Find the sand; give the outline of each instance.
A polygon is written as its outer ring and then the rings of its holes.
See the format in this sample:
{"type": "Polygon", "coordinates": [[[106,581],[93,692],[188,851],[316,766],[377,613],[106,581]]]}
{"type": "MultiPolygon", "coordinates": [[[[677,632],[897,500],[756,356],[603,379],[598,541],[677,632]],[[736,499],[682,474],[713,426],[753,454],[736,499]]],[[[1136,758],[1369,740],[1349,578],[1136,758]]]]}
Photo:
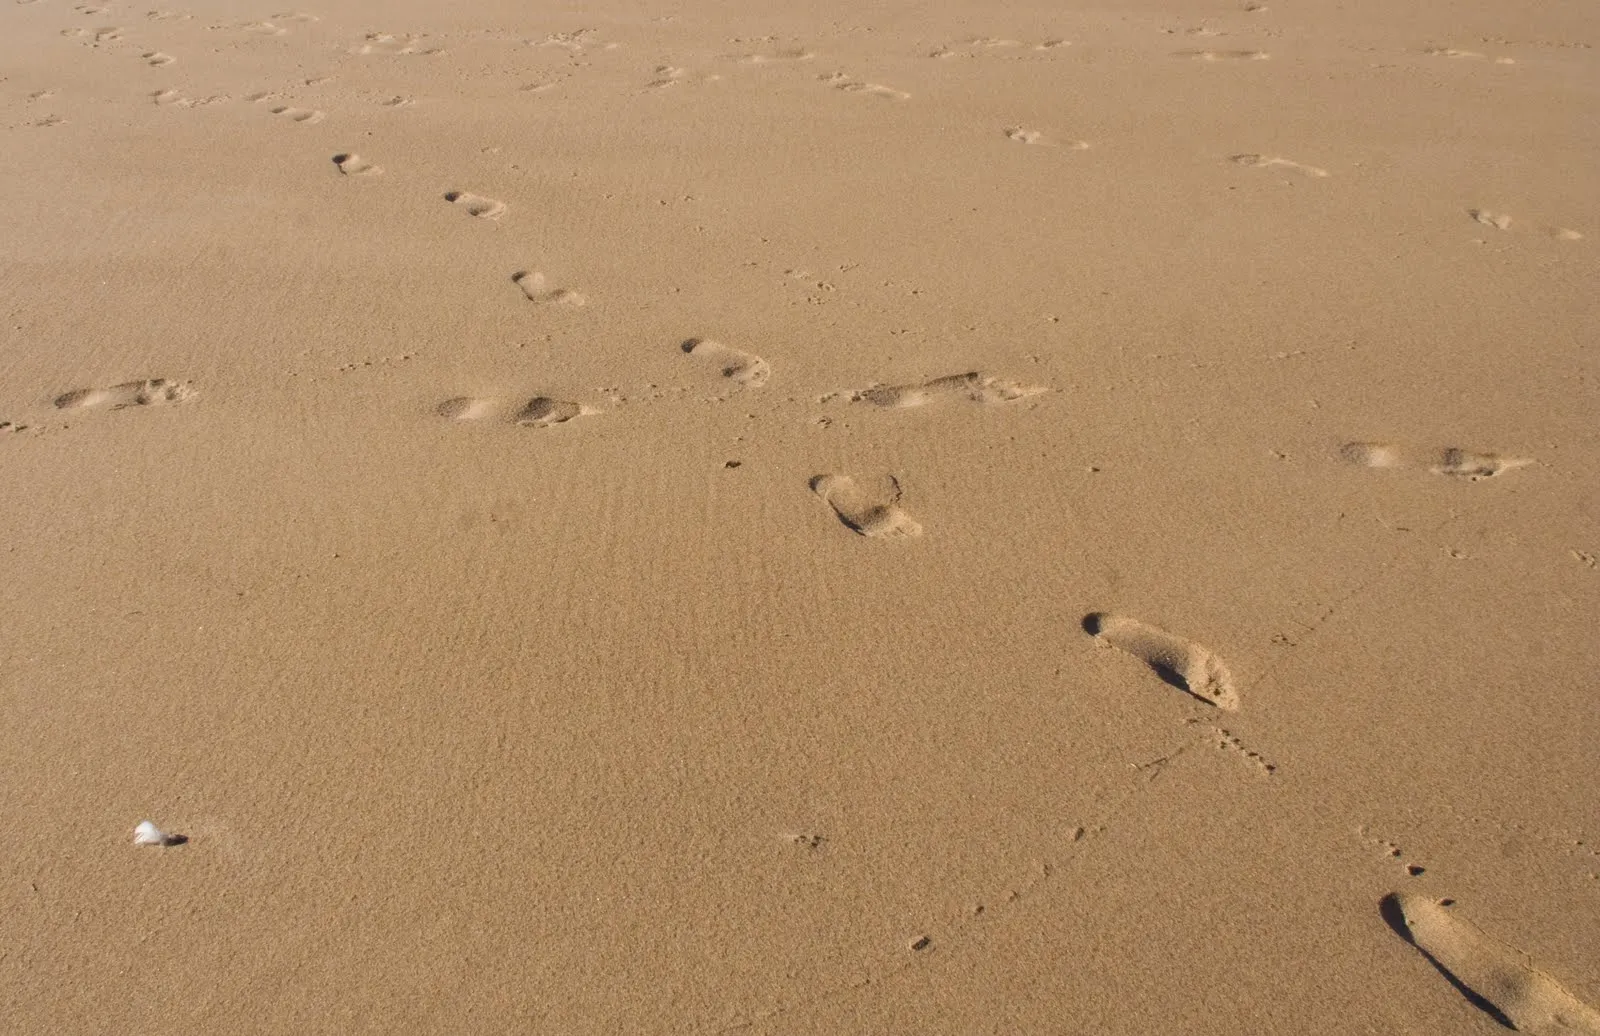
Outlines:
{"type": "Polygon", "coordinates": [[[9,1032],[1032,1033],[1596,1033],[1600,988],[1600,567],[1595,285],[1600,282],[1600,10],[1589,4],[1149,1],[1108,4],[432,4],[342,0],[311,8],[7,0],[0,12],[0,545],[0,818],[0,1009],[9,1032]],[[134,844],[145,819],[182,844],[134,844]]]}

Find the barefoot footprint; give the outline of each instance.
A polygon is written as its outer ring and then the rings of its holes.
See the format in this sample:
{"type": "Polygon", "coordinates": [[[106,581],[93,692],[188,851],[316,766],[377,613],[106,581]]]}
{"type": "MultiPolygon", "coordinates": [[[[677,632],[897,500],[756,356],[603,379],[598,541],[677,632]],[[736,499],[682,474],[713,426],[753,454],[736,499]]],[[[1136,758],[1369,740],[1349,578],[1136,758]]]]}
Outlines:
{"type": "Polygon", "coordinates": [[[196,394],[189,384],[160,379],[151,379],[124,383],[107,388],[87,388],[75,390],[57,396],[53,402],[57,409],[81,409],[99,407],[118,409],[135,406],[160,405],[183,402],[196,394]]]}
{"type": "Polygon", "coordinates": [[[761,388],[771,375],[770,365],[760,357],[709,339],[692,338],[683,342],[680,348],[684,353],[719,365],[721,375],[746,388],[755,389],[761,388]]]}
{"type": "Polygon", "coordinates": [[[1239,708],[1239,697],[1230,673],[1221,659],[1207,649],[1154,626],[1127,617],[1106,613],[1092,613],[1083,619],[1083,628],[1100,642],[1132,655],[1145,663],[1167,683],[1210,705],[1230,711],[1239,708]]]}
{"type": "Polygon", "coordinates": [[[826,503],[845,526],[862,536],[891,539],[918,537],[922,531],[921,525],[897,506],[901,493],[899,481],[891,475],[864,489],[848,475],[819,475],[810,480],[810,489],[826,503]]]}
{"type": "Polygon", "coordinates": [[[1394,444],[1374,442],[1349,442],[1340,447],[1339,456],[1348,463],[1375,469],[1408,469],[1425,468],[1433,473],[1451,476],[1475,482],[1501,474],[1507,471],[1533,464],[1532,459],[1509,457],[1493,453],[1471,451],[1457,447],[1443,447],[1416,452],[1394,444]]]}
{"type": "Polygon", "coordinates": [[[497,220],[508,210],[505,203],[467,192],[453,191],[444,195],[445,200],[461,207],[471,216],[484,219],[497,220]]]}
{"type": "Polygon", "coordinates": [[[333,156],[332,160],[341,174],[353,176],[357,175],[372,176],[382,174],[382,169],[354,153],[344,153],[333,156]]]}
{"type": "Polygon", "coordinates": [[[564,305],[574,307],[584,306],[588,300],[581,293],[568,289],[554,289],[549,287],[545,275],[536,271],[519,271],[513,275],[512,279],[519,287],[528,300],[536,303],[564,305]]]}
{"type": "Polygon", "coordinates": [[[1447,902],[1410,894],[1390,894],[1379,905],[1386,922],[1411,943],[1457,988],[1504,1026],[1539,1036],[1600,1036],[1600,1012],[1577,999],[1549,975],[1533,966],[1522,953],[1493,939],[1470,922],[1456,915],[1447,902]]]}
{"type": "Polygon", "coordinates": [[[456,397],[440,403],[434,410],[437,415],[448,419],[462,421],[490,421],[526,427],[544,428],[567,422],[577,417],[597,414],[599,411],[579,403],[540,395],[524,401],[518,401],[489,397],[456,397]]]}
{"type": "Polygon", "coordinates": [[[876,386],[844,393],[849,402],[863,402],[884,408],[907,408],[921,406],[945,398],[959,398],[974,403],[992,405],[1016,400],[1044,392],[1046,388],[990,377],[979,370],[937,378],[926,382],[896,386],[876,386]]]}

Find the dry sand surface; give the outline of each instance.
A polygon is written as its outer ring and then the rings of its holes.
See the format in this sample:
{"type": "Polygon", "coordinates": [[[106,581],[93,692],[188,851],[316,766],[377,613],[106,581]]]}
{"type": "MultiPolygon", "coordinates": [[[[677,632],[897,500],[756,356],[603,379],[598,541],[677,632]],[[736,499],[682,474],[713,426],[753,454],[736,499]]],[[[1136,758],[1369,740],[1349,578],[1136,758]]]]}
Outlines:
{"type": "Polygon", "coordinates": [[[0,1016],[8,1033],[1032,1033],[1600,1033],[1600,399],[1595,362],[1600,234],[1600,9],[1593,3],[1131,0],[1125,3],[436,3],[333,0],[300,11],[233,2],[0,0],[0,818],[0,1016]],[[187,841],[136,846],[143,819],[187,841]]]}

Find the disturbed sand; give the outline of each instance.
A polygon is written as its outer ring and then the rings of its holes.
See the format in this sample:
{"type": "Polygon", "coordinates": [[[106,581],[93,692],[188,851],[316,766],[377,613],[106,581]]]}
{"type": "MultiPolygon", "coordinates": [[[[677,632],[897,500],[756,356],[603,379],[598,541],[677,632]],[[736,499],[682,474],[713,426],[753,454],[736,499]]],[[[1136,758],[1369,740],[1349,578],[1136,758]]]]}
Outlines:
{"type": "Polygon", "coordinates": [[[1588,3],[1168,2],[936,5],[328,3],[312,8],[6,0],[0,10],[0,545],[0,817],[0,1009],[13,1032],[1086,1033],[1600,1033],[1600,635],[1600,400],[1595,363],[1600,232],[1600,10],[1588,3]],[[134,845],[143,819],[184,843],[134,845]]]}

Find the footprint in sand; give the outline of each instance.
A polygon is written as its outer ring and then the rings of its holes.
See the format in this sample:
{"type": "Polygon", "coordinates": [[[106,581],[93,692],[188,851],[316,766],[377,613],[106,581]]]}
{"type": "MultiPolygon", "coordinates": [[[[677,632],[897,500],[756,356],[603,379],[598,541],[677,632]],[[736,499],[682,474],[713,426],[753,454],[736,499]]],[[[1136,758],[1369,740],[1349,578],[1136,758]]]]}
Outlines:
{"type": "Polygon", "coordinates": [[[135,406],[160,405],[183,402],[193,397],[195,392],[188,383],[175,382],[164,379],[152,379],[124,383],[107,388],[87,388],[74,390],[57,396],[53,401],[55,408],[67,410],[102,407],[117,409],[135,406]]]}
{"type": "Polygon", "coordinates": [[[587,304],[587,298],[577,291],[561,288],[550,288],[544,274],[537,271],[519,271],[512,276],[512,281],[516,283],[528,300],[537,303],[563,305],[573,307],[581,307],[587,304]]]}
{"type": "Polygon", "coordinates": [[[1266,169],[1281,169],[1316,178],[1324,178],[1330,175],[1326,170],[1279,157],[1271,157],[1253,153],[1230,156],[1229,162],[1251,168],[1266,169]]]}
{"type": "Polygon", "coordinates": [[[1208,63],[1226,61],[1253,61],[1266,60],[1271,57],[1267,52],[1254,50],[1227,50],[1187,49],[1173,52],[1175,56],[1208,63]]]}
{"type": "Polygon", "coordinates": [[[438,416],[457,421],[488,421],[528,427],[544,428],[567,422],[577,417],[594,415],[600,412],[577,402],[561,400],[546,396],[536,396],[524,401],[519,401],[488,397],[456,397],[440,403],[434,410],[438,416]]]}
{"type": "Polygon", "coordinates": [[[445,200],[461,207],[466,212],[473,217],[491,220],[497,220],[507,212],[507,204],[492,199],[467,192],[453,191],[443,195],[445,200]]]}
{"type": "Polygon", "coordinates": [[[761,64],[801,62],[812,60],[815,55],[810,50],[800,47],[777,50],[771,53],[755,53],[744,55],[738,59],[740,63],[756,65],[761,64]]]}
{"type": "Polygon", "coordinates": [[[1348,463],[1375,469],[1426,469],[1433,473],[1460,478],[1475,482],[1535,463],[1532,459],[1508,457],[1493,453],[1483,453],[1452,447],[1413,451],[1397,445],[1373,442],[1349,442],[1340,447],[1339,456],[1348,463]]]}
{"type": "Polygon", "coordinates": [[[142,59],[148,64],[153,67],[161,67],[169,65],[175,62],[176,58],[163,52],[153,51],[141,55],[142,59]]]}
{"type": "Polygon", "coordinates": [[[327,116],[321,110],[299,108],[287,106],[278,106],[269,110],[274,114],[298,123],[309,124],[320,122],[327,116]]]}
{"type": "Polygon", "coordinates": [[[1508,1028],[1541,1036],[1600,1036],[1600,1012],[1577,999],[1549,975],[1533,966],[1521,952],[1502,944],[1453,911],[1449,903],[1411,894],[1392,894],[1381,900],[1380,913],[1395,931],[1418,949],[1471,1003],[1508,1028]]]}
{"type": "Polygon", "coordinates": [[[1073,140],[1060,143],[1048,137],[1040,131],[1018,127],[1008,127],[1003,130],[1006,137],[1014,142],[1045,147],[1066,147],[1073,150],[1087,150],[1090,146],[1087,142],[1079,140],[1073,140]]]}
{"type": "Polygon", "coordinates": [[[910,99],[910,94],[888,86],[860,81],[840,72],[818,76],[819,81],[826,83],[841,91],[865,93],[889,99],[902,101],[910,99]]]}
{"type": "MultiPolygon", "coordinates": [[[[1432,56],[1438,56],[1459,59],[1486,60],[1488,56],[1480,52],[1446,47],[1435,47],[1425,49],[1423,53],[1432,56]]],[[[1504,65],[1512,65],[1516,63],[1514,58],[1506,57],[1493,58],[1493,64],[1504,65]]]]}
{"type": "Polygon", "coordinates": [[[1083,629],[1102,643],[1132,655],[1155,671],[1162,680],[1203,702],[1231,712],[1239,707],[1239,696],[1227,667],[1217,656],[1207,649],[1154,626],[1127,617],[1106,613],[1091,613],[1083,619],[1083,629]]]}
{"type": "Polygon", "coordinates": [[[332,156],[332,161],[341,174],[349,176],[371,176],[380,175],[383,170],[355,153],[343,153],[332,156]]]}
{"type": "Polygon", "coordinates": [[[922,534],[922,526],[897,506],[902,493],[898,480],[891,475],[864,487],[847,475],[817,475],[809,481],[810,489],[829,506],[843,525],[862,536],[889,539],[913,538],[922,534]]]}
{"type": "Polygon", "coordinates": [[[1498,230],[1505,231],[1509,230],[1513,221],[1510,216],[1502,213],[1496,213],[1482,209],[1470,209],[1466,212],[1475,222],[1498,230]]]}
{"type": "Polygon", "coordinates": [[[718,365],[722,376],[746,388],[757,389],[765,385],[771,374],[770,364],[760,357],[708,339],[692,338],[683,342],[680,347],[683,352],[689,355],[718,365]]]}
{"type": "MultiPolygon", "coordinates": [[[[912,408],[950,397],[984,405],[993,405],[1017,400],[1045,392],[1045,388],[991,377],[978,370],[937,378],[923,383],[894,386],[876,386],[842,393],[850,403],[860,402],[886,408],[912,408]]],[[[835,397],[827,396],[820,401],[826,402],[835,397]]]]}

